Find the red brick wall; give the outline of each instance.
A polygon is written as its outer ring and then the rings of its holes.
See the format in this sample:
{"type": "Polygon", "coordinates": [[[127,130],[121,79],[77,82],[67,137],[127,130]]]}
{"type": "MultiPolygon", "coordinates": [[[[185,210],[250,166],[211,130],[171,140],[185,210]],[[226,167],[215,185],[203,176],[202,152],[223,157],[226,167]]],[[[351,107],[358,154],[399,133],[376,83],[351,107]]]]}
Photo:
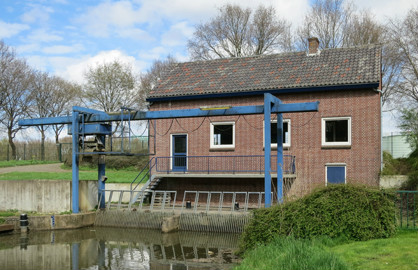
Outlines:
{"type": "MultiPolygon", "coordinates": [[[[293,113],[283,114],[283,118],[291,120],[291,146],[283,152],[296,156],[296,163],[297,179],[293,185],[290,195],[299,195],[310,191],[317,186],[325,186],[325,164],[330,163],[346,163],[346,182],[377,186],[380,167],[380,142],[381,132],[380,97],[379,93],[370,90],[354,90],[319,92],[276,95],[285,103],[291,103],[320,101],[318,112],[293,113]],[[321,119],[325,117],[338,117],[347,116],[351,117],[351,148],[322,148],[321,143],[321,119]]],[[[188,156],[233,155],[263,155],[263,115],[248,115],[246,116],[226,116],[198,118],[156,120],[157,133],[156,137],[156,156],[170,156],[170,134],[188,134],[188,156]],[[210,122],[218,121],[235,121],[235,149],[231,151],[220,151],[210,150],[210,122]]],[[[263,104],[263,96],[254,96],[163,102],[153,103],[150,110],[166,110],[192,108],[198,108],[202,106],[228,105],[237,106],[263,104]]]]}

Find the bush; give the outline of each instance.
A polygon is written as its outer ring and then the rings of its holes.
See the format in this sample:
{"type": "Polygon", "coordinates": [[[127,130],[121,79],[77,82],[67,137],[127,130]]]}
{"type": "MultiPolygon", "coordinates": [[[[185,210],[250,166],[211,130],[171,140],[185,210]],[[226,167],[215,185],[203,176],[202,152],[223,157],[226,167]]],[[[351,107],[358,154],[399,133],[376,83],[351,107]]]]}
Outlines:
{"type": "Polygon", "coordinates": [[[364,240],[389,237],[394,234],[396,230],[394,217],[395,213],[394,195],[374,189],[348,185],[333,185],[320,189],[300,199],[280,205],[254,211],[252,219],[242,234],[240,246],[241,252],[251,249],[257,245],[269,242],[278,236],[292,236],[296,238],[312,238],[320,236],[328,236],[332,238],[346,238],[350,240],[364,240]]]}
{"type": "MultiPolygon", "coordinates": [[[[106,168],[119,170],[120,169],[124,169],[131,168],[134,170],[140,170],[147,164],[149,160],[149,156],[106,156],[105,160],[106,168]]],[[[93,155],[89,156],[85,155],[87,156],[83,156],[81,163],[80,161],[80,166],[85,166],[93,168],[97,168],[98,164],[98,155],[93,155]]],[[[64,163],[67,166],[72,167],[72,160],[70,155],[68,158],[65,158],[64,163]]]]}
{"type": "Polygon", "coordinates": [[[244,259],[242,262],[235,270],[258,269],[291,270],[296,269],[300,270],[317,269],[324,269],[335,270],[339,269],[343,270],[348,268],[346,264],[336,255],[324,249],[324,247],[316,242],[308,240],[299,240],[289,237],[285,238],[275,238],[268,246],[260,246],[246,254],[244,259]]]}
{"type": "Polygon", "coordinates": [[[383,160],[384,166],[381,175],[407,175],[411,170],[410,158],[402,158],[394,159],[391,154],[385,151],[383,153],[383,160]]]}

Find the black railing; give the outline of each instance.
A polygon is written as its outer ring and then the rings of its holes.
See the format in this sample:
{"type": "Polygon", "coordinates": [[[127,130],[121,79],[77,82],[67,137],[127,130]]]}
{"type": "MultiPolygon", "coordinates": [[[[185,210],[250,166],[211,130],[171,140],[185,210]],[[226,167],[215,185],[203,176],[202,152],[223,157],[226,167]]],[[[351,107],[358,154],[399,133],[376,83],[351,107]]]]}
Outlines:
{"type": "MultiPolygon", "coordinates": [[[[160,173],[164,173],[179,172],[215,174],[218,173],[231,173],[264,174],[264,155],[243,155],[239,156],[186,156],[164,157],[155,157],[156,165],[156,171],[160,173]],[[184,166],[177,166],[180,164],[184,166]]],[[[295,174],[296,170],[295,165],[295,156],[289,155],[283,155],[283,174],[295,174]]],[[[277,156],[271,156],[271,168],[272,172],[277,172],[277,156]]]]}

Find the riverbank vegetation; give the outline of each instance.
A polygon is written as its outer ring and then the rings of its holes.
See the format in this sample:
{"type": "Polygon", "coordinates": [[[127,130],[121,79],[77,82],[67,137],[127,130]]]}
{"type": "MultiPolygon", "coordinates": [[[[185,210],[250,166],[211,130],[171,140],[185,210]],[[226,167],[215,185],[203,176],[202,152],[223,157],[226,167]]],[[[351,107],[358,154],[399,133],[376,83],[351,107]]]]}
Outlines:
{"type": "Polygon", "coordinates": [[[387,269],[418,269],[418,255],[415,251],[418,244],[417,231],[397,231],[396,226],[394,196],[391,192],[363,187],[347,185],[333,185],[318,190],[300,199],[269,208],[256,210],[252,219],[241,236],[240,251],[244,259],[235,270],[256,269],[387,269]]]}

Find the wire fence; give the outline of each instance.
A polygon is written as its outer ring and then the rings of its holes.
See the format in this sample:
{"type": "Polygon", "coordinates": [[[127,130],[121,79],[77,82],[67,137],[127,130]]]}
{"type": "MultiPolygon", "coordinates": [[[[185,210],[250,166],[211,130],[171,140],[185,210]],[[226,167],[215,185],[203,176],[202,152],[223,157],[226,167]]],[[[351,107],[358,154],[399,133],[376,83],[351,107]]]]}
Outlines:
{"type": "MultiPolygon", "coordinates": [[[[16,159],[12,155],[12,150],[10,146],[7,142],[2,141],[0,144],[0,161],[17,160],[41,160],[41,153],[42,149],[40,141],[19,142],[15,142],[16,150],[16,159]]],[[[47,141],[45,144],[45,160],[52,161],[63,161],[65,155],[71,153],[71,143],[60,143],[56,144],[55,142],[47,141]]]]}

